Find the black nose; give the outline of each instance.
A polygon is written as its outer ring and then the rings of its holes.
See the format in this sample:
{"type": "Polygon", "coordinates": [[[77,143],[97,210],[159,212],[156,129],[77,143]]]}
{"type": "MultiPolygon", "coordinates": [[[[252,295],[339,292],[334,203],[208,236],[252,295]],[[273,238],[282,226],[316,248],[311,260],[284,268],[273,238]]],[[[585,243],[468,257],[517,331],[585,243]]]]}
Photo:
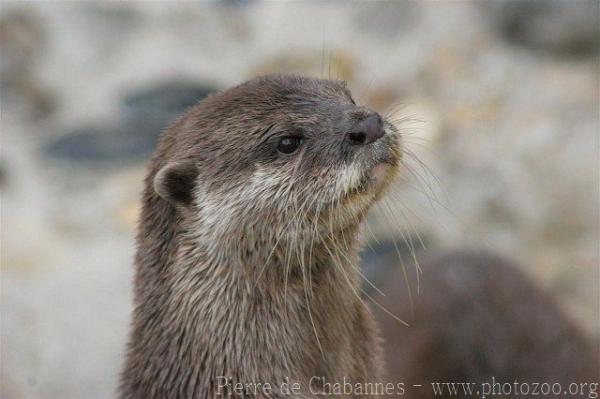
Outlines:
{"type": "Polygon", "coordinates": [[[349,141],[352,145],[368,145],[380,139],[385,133],[383,126],[383,122],[380,116],[376,113],[372,113],[356,124],[352,131],[347,134],[349,141]]]}

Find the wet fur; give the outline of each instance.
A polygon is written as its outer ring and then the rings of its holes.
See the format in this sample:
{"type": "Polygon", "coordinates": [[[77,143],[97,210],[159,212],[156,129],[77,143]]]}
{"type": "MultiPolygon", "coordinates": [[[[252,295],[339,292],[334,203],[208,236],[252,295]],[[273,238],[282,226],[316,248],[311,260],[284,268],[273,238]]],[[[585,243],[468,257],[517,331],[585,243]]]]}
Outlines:
{"type": "Polygon", "coordinates": [[[393,127],[388,125],[389,134],[366,155],[339,143],[345,128],[368,110],[355,105],[343,83],[289,76],[275,76],[256,79],[222,93],[210,96],[172,124],[163,135],[149,165],[137,242],[133,323],[120,389],[120,398],[216,398],[217,377],[224,376],[239,382],[268,382],[277,386],[287,378],[301,383],[306,390],[311,376],[322,376],[333,382],[345,377],[354,382],[379,381],[381,372],[378,332],[369,310],[360,298],[357,255],[360,223],[372,202],[381,194],[382,188],[366,190],[364,194],[353,194],[353,188],[367,185],[364,171],[376,162],[387,162],[393,170],[400,156],[399,139],[393,127]],[[302,152],[292,159],[278,159],[260,141],[277,131],[288,132],[298,128],[311,136],[302,152]]]}

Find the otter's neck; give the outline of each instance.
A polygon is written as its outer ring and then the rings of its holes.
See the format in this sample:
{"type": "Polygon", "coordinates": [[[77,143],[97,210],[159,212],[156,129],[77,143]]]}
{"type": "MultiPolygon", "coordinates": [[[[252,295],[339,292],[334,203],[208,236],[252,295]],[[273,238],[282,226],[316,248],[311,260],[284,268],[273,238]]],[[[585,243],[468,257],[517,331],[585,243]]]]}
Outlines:
{"type": "Polygon", "coordinates": [[[173,225],[166,223],[162,234],[148,233],[141,239],[137,259],[134,325],[123,383],[124,396],[142,386],[146,394],[168,397],[183,395],[198,397],[213,397],[225,377],[241,382],[269,382],[277,386],[287,378],[306,384],[313,375],[335,379],[349,374],[351,370],[340,370],[339,364],[347,364],[360,300],[357,274],[355,231],[346,233],[347,241],[337,242],[335,248],[324,242],[312,245],[309,259],[305,256],[288,256],[287,248],[256,256],[257,250],[240,249],[235,257],[205,251],[194,242],[173,230],[173,225]],[[148,243],[154,236],[160,239],[169,238],[169,243],[148,243]]]}

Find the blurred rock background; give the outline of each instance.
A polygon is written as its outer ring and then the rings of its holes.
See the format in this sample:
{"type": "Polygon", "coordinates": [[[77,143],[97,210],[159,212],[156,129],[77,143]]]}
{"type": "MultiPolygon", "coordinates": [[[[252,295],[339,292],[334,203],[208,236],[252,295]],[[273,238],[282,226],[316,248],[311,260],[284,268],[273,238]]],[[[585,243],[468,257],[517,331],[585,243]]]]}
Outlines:
{"type": "Polygon", "coordinates": [[[534,279],[553,294],[568,314],[599,342],[599,139],[599,1],[558,1],[286,3],[232,0],[210,3],[138,2],[3,2],[0,6],[0,77],[2,152],[0,171],[2,237],[1,326],[1,398],[106,398],[114,396],[131,310],[133,239],[144,167],[160,131],[169,120],[212,91],[225,88],[257,75],[275,72],[294,72],[347,80],[357,100],[393,117],[407,137],[407,166],[388,200],[371,213],[367,241],[422,237],[428,249],[462,246],[491,249],[519,261],[534,279]]]}

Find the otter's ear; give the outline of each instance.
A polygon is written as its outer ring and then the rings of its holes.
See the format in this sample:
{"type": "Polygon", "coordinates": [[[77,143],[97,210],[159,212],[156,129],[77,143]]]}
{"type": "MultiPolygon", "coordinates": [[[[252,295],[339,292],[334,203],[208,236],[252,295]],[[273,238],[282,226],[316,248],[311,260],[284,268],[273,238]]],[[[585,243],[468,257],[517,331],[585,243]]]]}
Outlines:
{"type": "Polygon", "coordinates": [[[163,199],[175,205],[187,205],[191,204],[193,196],[193,191],[198,173],[195,165],[190,162],[174,162],[166,165],[159,170],[155,176],[154,181],[154,189],[163,199]]]}

